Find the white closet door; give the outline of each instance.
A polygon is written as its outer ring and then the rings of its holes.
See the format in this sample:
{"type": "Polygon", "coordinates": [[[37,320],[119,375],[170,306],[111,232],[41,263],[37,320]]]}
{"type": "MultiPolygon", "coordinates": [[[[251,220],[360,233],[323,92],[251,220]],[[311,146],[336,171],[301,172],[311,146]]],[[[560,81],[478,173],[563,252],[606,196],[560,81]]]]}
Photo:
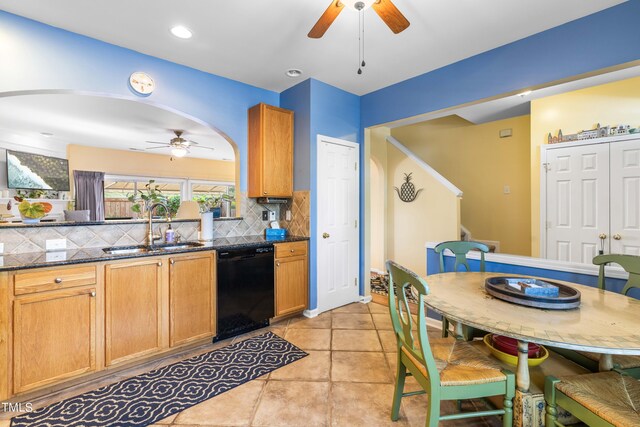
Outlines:
{"type": "MultiPolygon", "coordinates": [[[[594,144],[584,146],[550,149],[547,153],[547,258],[565,261],[586,263],[591,264],[593,257],[597,255],[600,243],[599,233],[609,234],[609,206],[608,202],[609,186],[609,144],[594,144]]],[[[609,249],[605,246],[605,252],[609,249]]]]}
{"type": "Polygon", "coordinates": [[[611,252],[635,255],[640,255],[640,140],[631,140],[610,143],[611,168],[611,252]]]}

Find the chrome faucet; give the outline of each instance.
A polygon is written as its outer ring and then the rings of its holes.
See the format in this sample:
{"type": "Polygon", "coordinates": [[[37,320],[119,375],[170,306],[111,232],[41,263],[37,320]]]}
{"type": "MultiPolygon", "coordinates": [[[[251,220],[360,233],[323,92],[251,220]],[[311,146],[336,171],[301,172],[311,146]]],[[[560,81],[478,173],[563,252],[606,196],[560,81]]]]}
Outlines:
{"type": "Polygon", "coordinates": [[[159,205],[165,209],[165,213],[167,221],[169,222],[171,221],[169,209],[165,203],[161,202],[157,202],[150,205],[148,211],[148,226],[147,243],[149,246],[153,246],[156,240],[162,239],[162,237],[153,233],[153,212],[159,205]]]}

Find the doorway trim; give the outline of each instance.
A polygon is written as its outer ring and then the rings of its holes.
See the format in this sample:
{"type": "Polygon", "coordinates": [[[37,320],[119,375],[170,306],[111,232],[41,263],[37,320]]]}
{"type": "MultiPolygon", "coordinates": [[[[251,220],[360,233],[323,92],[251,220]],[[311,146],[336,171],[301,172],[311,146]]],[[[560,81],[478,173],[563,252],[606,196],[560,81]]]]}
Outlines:
{"type": "MultiPolygon", "coordinates": [[[[361,221],[361,206],[360,199],[361,189],[360,168],[362,167],[360,153],[360,144],[350,141],[342,139],[330,137],[319,134],[317,135],[316,156],[316,171],[317,183],[316,188],[317,204],[322,203],[319,199],[319,188],[321,185],[320,172],[323,167],[321,162],[322,158],[320,154],[322,148],[322,143],[325,142],[344,146],[355,149],[355,157],[357,172],[355,183],[356,196],[355,198],[357,225],[355,228],[355,245],[357,254],[354,269],[358,283],[353,302],[360,302],[360,280],[365,280],[360,277],[360,264],[362,256],[362,249],[360,243],[361,230],[362,226],[361,221]]],[[[318,313],[328,310],[323,302],[325,296],[322,295],[321,272],[321,268],[316,268],[315,280],[316,278],[317,309],[318,313]]],[[[320,252],[321,226],[320,210],[316,208],[317,215],[316,240],[317,244],[316,257],[317,267],[319,267],[320,252]]]]}

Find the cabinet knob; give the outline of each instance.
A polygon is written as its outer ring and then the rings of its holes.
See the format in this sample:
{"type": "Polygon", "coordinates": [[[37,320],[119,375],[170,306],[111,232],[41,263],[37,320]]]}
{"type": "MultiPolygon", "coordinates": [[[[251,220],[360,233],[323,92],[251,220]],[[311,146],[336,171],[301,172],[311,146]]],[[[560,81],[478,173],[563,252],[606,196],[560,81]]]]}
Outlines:
{"type": "Polygon", "coordinates": [[[175,264],[175,260],[174,259],[170,259],[170,261],[169,261],[171,265],[174,265],[175,264]]]}
{"type": "Polygon", "coordinates": [[[615,234],[612,236],[614,240],[621,240],[622,238],[623,237],[619,234],[615,234]]]}
{"type": "Polygon", "coordinates": [[[268,194],[267,191],[264,191],[263,194],[266,195],[268,194]]]}
{"type": "Polygon", "coordinates": [[[58,278],[60,277],[56,278],[55,277],[54,282],[57,284],[59,284],[63,282],[62,278],[58,278]]]}
{"type": "Polygon", "coordinates": [[[290,252],[293,253],[296,251],[293,249],[291,249],[290,252]]]}
{"type": "Polygon", "coordinates": [[[276,266],[279,267],[280,265],[280,261],[276,261],[276,266]]]}
{"type": "Polygon", "coordinates": [[[90,294],[91,297],[96,297],[96,292],[94,291],[93,290],[90,294]]]}
{"type": "Polygon", "coordinates": [[[157,264],[158,267],[161,267],[163,265],[161,261],[158,261],[157,264]]]}

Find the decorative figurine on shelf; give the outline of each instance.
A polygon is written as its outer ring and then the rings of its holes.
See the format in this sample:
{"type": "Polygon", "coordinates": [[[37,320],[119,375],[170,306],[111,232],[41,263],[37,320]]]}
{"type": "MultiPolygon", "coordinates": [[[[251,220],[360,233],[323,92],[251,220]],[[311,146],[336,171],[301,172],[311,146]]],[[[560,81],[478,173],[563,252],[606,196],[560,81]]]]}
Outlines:
{"type": "Polygon", "coordinates": [[[394,188],[398,195],[401,201],[406,202],[412,202],[416,199],[419,194],[424,189],[420,189],[416,191],[415,186],[411,181],[412,179],[412,173],[405,173],[405,182],[401,185],[400,189],[394,186],[394,188]]]}

